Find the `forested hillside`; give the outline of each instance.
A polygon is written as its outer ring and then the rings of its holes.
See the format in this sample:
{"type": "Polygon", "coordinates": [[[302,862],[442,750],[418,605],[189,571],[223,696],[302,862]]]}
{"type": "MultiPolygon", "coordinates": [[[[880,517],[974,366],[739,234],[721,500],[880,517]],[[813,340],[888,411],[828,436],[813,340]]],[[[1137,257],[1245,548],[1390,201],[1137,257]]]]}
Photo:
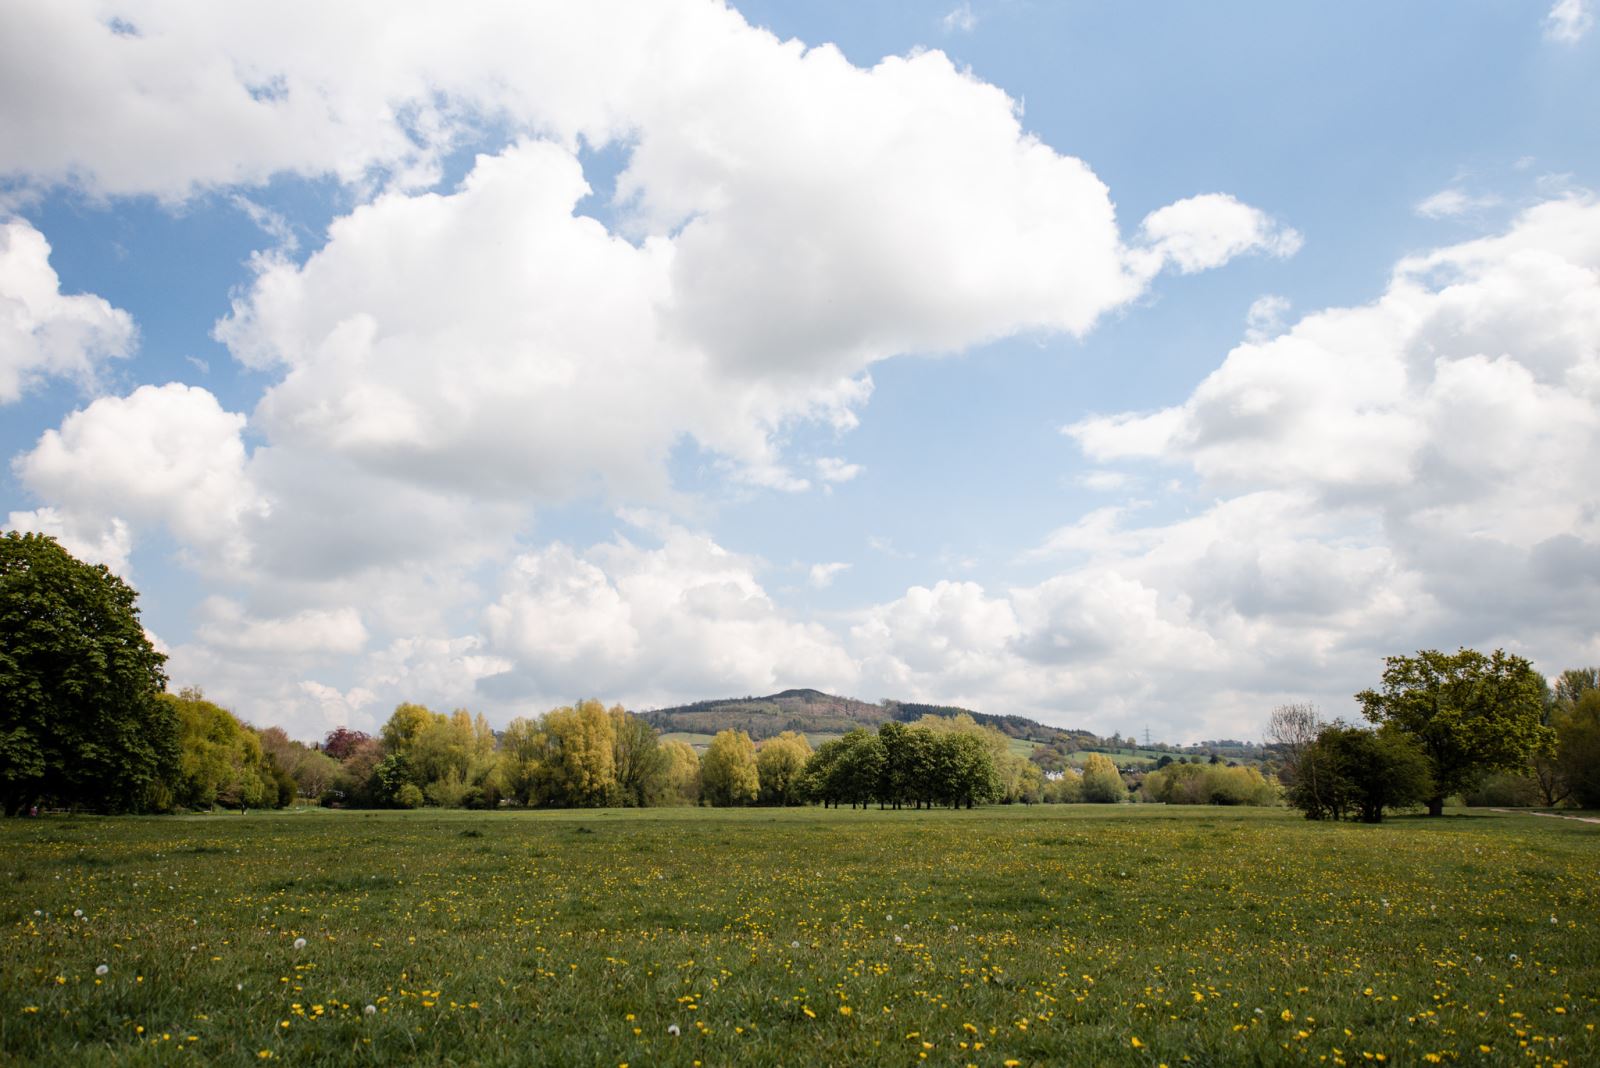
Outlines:
{"type": "Polygon", "coordinates": [[[888,721],[911,723],[926,715],[950,717],[966,714],[981,725],[993,727],[1009,737],[1049,745],[1077,741],[1076,749],[1099,742],[1090,732],[1054,728],[1020,716],[986,714],[955,706],[924,704],[890,700],[874,703],[824,693],[814,689],[789,689],[773,695],[708,700],[639,713],[660,732],[711,735],[726,729],[743,730],[756,742],[788,730],[808,734],[842,734],[859,726],[873,729],[888,721]]]}

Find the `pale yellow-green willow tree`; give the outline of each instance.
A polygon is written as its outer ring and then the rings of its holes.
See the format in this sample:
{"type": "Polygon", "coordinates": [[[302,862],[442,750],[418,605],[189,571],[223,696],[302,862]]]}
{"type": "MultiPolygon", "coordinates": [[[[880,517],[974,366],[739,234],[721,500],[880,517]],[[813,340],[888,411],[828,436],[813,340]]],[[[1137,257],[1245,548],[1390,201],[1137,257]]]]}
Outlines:
{"type": "Polygon", "coordinates": [[[801,782],[806,764],[814,752],[804,735],[794,731],[785,731],[762,742],[757,753],[757,768],[760,800],[763,804],[782,805],[800,804],[804,799],[801,782]]]}
{"type": "Polygon", "coordinates": [[[713,739],[701,762],[702,796],[712,804],[720,806],[748,805],[756,801],[760,791],[756,752],[753,742],[745,732],[728,729],[719,732],[713,739]]]}

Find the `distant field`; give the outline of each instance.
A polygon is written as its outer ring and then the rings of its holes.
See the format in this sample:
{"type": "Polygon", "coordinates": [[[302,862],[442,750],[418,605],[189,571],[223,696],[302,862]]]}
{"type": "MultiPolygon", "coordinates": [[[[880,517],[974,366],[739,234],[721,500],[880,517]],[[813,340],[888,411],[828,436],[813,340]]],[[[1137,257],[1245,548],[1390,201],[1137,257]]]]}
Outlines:
{"type": "Polygon", "coordinates": [[[1082,767],[1090,752],[1099,752],[1113,761],[1119,768],[1131,765],[1141,765],[1158,761],[1162,755],[1171,755],[1153,751],[1124,751],[1114,752],[1087,750],[1070,753],[1071,762],[1077,767],[1082,767]]]}
{"type": "Polygon", "coordinates": [[[688,743],[698,751],[703,752],[711,743],[713,735],[690,732],[666,732],[660,734],[660,740],[665,741],[683,741],[688,743]]]}
{"type": "Polygon", "coordinates": [[[11,820],[0,823],[0,1063],[392,1064],[396,1062],[578,1065],[657,1064],[1370,1064],[1600,1064],[1600,826],[1513,813],[1398,820],[1377,827],[1310,824],[1285,811],[1068,805],[952,812],[659,810],[585,813],[297,812],[239,817],[11,820]]]}

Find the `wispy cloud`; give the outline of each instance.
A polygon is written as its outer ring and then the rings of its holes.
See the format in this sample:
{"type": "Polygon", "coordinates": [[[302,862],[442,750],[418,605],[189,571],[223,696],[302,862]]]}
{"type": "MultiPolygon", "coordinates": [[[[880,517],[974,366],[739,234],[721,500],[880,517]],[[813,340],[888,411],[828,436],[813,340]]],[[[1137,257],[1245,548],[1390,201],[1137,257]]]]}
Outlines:
{"type": "Polygon", "coordinates": [[[1436,193],[1419,202],[1414,209],[1419,216],[1431,219],[1455,217],[1496,206],[1501,200],[1495,195],[1473,195],[1456,188],[1447,188],[1436,193]]]}
{"type": "Polygon", "coordinates": [[[815,588],[821,589],[830,586],[837,575],[851,567],[850,563],[838,562],[812,564],[809,573],[809,583],[815,588]]]}
{"type": "Polygon", "coordinates": [[[979,22],[979,18],[973,10],[969,2],[963,2],[942,17],[941,25],[946,33],[969,33],[973,31],[979,22]]]}
{"type": "Polygon", "coordinates": [[[1269,339],[1282,331],[1284,317],[1291,305],[1290,301],[1281,295],[1267,294],[1253,302],[1247,312],[1246,319],[1246,338],[1253,342],[1261,342],[1269,339]]]}
{"type": "Polygon", "coordinates": [[[1593,26],[1594,18],[1591,0],[1557,0],[1548,13],[1545,20],[1545,35],[1547,39],[1564,43],[1575,43],[1584,37],[1593,26]]]}

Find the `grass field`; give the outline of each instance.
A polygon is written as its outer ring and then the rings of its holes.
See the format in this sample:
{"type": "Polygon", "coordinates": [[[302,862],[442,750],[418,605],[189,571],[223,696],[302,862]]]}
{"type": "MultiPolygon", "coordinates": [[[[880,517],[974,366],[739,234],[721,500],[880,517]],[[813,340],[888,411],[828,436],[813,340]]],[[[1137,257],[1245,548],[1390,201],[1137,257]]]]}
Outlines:
{"type": "Polygon", "coordinates": [[[1308,824],[1287,811],[1068,806],[946,812],[665,810],[587,813],[298,813],[143,819],[54,818],[0,823],[0,1063],[464,1063],[577,1065],[1072,1064],[1600,1064],[1600,826],[1514,814],[1397,820],[1377,827],[1308,824]]]}

